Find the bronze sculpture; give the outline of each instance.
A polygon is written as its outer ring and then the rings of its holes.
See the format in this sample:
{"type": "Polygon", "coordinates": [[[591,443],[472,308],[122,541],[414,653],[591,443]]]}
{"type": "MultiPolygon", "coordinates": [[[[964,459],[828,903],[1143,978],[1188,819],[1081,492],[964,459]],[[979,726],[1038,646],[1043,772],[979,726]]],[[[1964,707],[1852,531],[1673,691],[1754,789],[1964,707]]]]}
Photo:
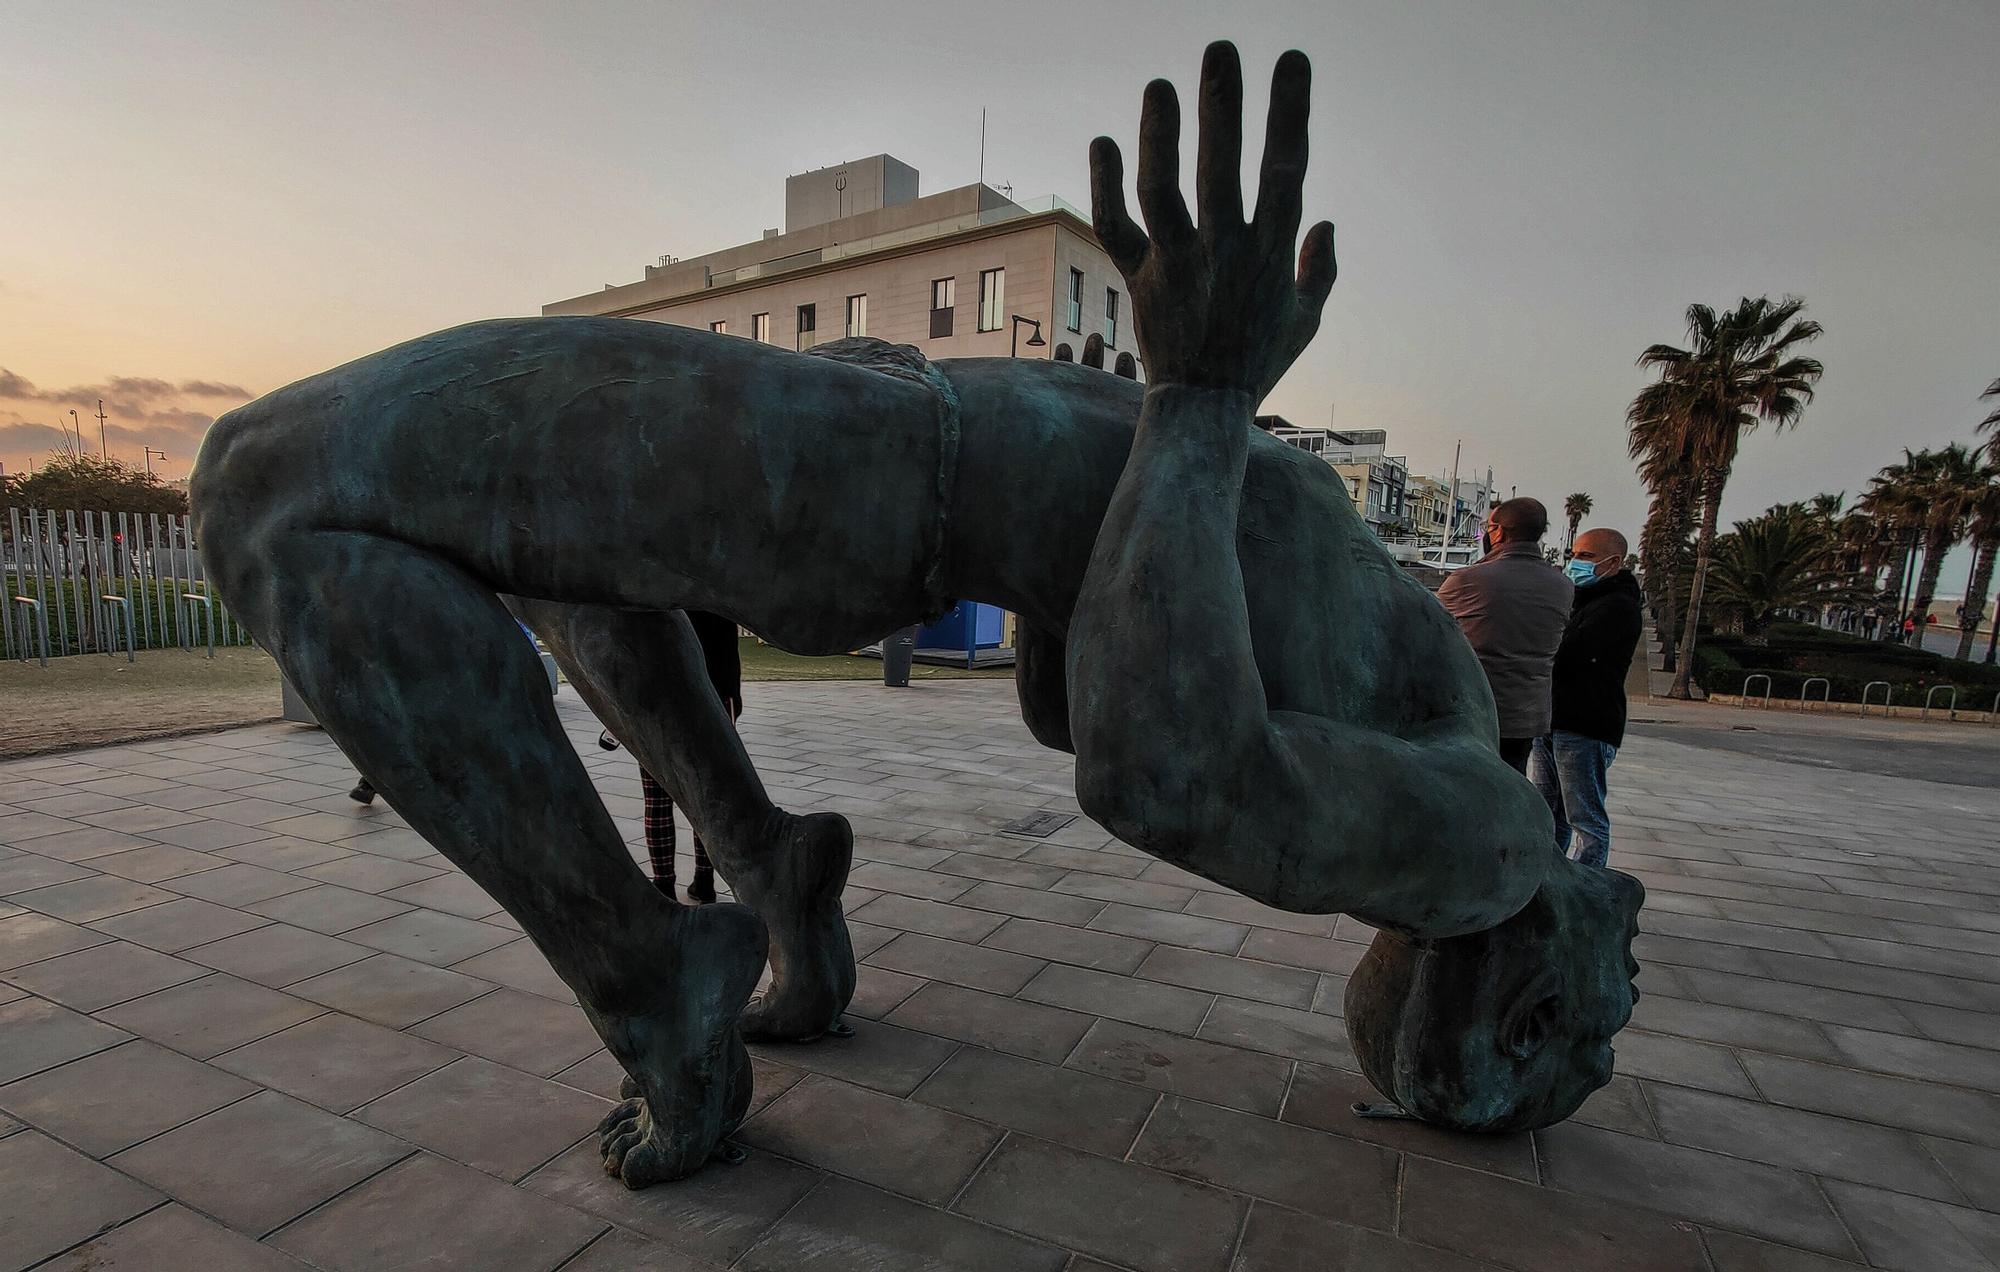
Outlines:
{"type": "Polygon", "coordinates": [[[554,318],[485,322],[434,334],[284,388],[217,421],[195,470],[194,511],[213,586],[279,663],[329,732],[411,825],[497,899],[545,953],[632,1079],[630,1098],[602,1127],[606,1166],[635,1188],[695,1171],[741,1119],[751,1089],[743,1037],[804,1041],[836,1027],[855,977],[839,897],[853,849],[845,820],[774,807],[709,687],[681,606],[723,613],[795,653],[840,653],[970,597],[1019,614],[1017,681],[1024,718],[1040,742],[1074,752],[1083,808],[1124,841],[1266,903],[1295,911],[1352,913],[1382,930],[1349,985],[1349,1028],[1368,1076],[1412,1116],[1473,1130],[1539,1126],[1566,1116],[1610,1075],[1609,1039],[1629,1017],[1637,882],[1562,859],[1541,797],[1499,759],[1491,693],[1453,623],[1378,547],[1324,464],[1253,427],[1255,407],[1311,339],[1335,275],[1330,225],[1308,232],[1295,274],[1310,68],[1296,51],[1277,63],[1257,206],[1246,220],[1238,183],[1242,86],[1234,48],[1214,44],[1202,66],[1196,222],[1178,192],[1178,101],[1164,80],[1145,90],[1137,189],[1146,232],[1126,216],[1118,147],[1102,137],[1091,148],[1095,229],[1129,286],[1147,384],[1062,361],[926,360],[912,348],[848,339],[801,355],[741,339],[626,319],[554,318]],[[507,607],[542,634],[590,705],[691,815],[743,904],[683,908],[645,884],[561,728],[507,607]],[[401,615],[393,627],[367,618],[361,599],[401,615]],[[769,950],[771,989],[746,1007],[769,950]]]}

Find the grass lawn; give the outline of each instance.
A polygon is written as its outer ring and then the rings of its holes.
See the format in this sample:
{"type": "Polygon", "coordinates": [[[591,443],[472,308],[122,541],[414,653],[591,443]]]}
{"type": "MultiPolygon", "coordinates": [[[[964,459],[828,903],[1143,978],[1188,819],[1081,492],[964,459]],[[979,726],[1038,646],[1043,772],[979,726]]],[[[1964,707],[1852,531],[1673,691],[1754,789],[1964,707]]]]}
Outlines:
{"type": "MultiPolygon", "coordinates": [[[[77,655],[52,659],[46,671],[34,662],[0,662],[0,760],[241,725],[279,718],[281,681],[273,660],[254,647],[218,648],[213,662],[198,652],[142,651],[136,663],[100,655],[77,655]]],[[[798,657],[746,638],[741,642],[744,681],[815,680],[881,681],[882,663],[876,659],[846,655],[820,658],[798,657]]],[[[912,669],[912,680],[1011,677],[1012,668],[969,670],[919,664],[912,669]]]]}
{"type": "Polygon", "coordinates": [[[45,670],[36,662],[0,664],[0,758],[12,758],[265,721],[280,716],[280,676],[271,658],[253,647],[219,648],[212,662],[200,652],[142,651],[136,663],[101,655],[77,655],[52,659],[45,670]]]}

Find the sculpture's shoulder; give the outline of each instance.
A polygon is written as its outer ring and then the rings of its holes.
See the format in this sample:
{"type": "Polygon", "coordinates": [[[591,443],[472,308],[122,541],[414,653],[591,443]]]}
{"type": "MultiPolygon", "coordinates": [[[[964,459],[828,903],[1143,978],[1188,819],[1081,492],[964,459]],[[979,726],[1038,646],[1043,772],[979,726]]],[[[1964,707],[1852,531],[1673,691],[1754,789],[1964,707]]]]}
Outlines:
{"type": "Polygon", "coordinates": [[[937,373],[922,352],[912,345],[896,344],[870,337],[850,337],[821,344],[808,351],[808,355],[879,372],[893,377],[931,384],[937,373]]]}

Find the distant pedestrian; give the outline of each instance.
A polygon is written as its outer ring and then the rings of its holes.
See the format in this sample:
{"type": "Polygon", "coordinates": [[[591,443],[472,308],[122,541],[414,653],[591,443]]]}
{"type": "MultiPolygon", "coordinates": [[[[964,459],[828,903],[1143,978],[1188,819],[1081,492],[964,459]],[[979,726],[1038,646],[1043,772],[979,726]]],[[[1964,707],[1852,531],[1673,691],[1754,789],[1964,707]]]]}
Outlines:
{"type": "Polygon", "coordinates": [[[1901,629],[1903,643],[1907,645],[1913,643],[1916,631],[1916,622],[1913,616],[1906,616],[1903,621],[1901,629]]]}
{"type": "Polygon", "coordinates": [[[1552,730],[1534,741],[1528,775],[1546,799],[1554,817],[1557,849],[1585,865],[1605,866],[1610,848],[1610,823],[1605,801],[1608,770],[1622,741],[1627,719],[1625,683],[1643,627],[1641,590],[1623,563],[1626,541],[1616,530],[1597,528],[1580,534],[1566,572],[1577,589],[1552,669],[1552,730]]]}
{"type": "MultiPolygon", "coordinates": [[[[710,683],[734,722],[742,713],[740,642],[734,621],[702,611],[685,611],[699,641],[710,683]]],[[[675,856],[677,838],[671,794],[641,764],[640,771],[643,805],[643,829],[655,886],[671,898],[677,893],[675,856]]],[[[693,844],[694,867],[687,898],[697,904],[713,903],[717,898],[713,865],[701,836],[697,830],[693,844]]],[[[599,735],[600,747],[616,750],[620,743],[606,730],[599,735]]]]}
{"type": "Polygon", "coordinates": [[[1534,739],[1550,731],[1550,668],[1569,616],[1573,586],[1542,557],[1541,541],[1548,528],[1547,508],[1537,499],[1522,497],[1503,501],[1489,513],[1481,542],[1486,552],[1481,561],[1453,572],[1438,589],[1438,599],[1457,621],[1485,670],[1497,709],[1501,757],[1525,774],[1534,739]]]}

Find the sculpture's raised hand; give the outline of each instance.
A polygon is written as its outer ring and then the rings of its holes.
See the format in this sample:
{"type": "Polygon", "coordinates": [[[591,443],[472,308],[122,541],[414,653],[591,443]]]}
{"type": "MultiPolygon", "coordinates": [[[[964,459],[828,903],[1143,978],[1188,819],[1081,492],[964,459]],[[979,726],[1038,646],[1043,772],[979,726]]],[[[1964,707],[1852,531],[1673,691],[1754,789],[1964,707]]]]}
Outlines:
{"type": "Polygon", "coordinates": [[[1336,275],[1332,225],[1322,221],[1308,232],[1293,271],[1293,249],[1302,215],[1311,71],[1306,55],[1292,50],[1279,58],[1274,74],[1257,206],[1246,223],[1240,186],[1242,81],[1238,52],[1229,42],[1215,42],[1205,52],[1201,81],[1196,188],[1199,223],[1192,222],[1179,188],[1180,115],[1175,89],[1164,79],[1148,84],[1142,106],[1137,192],[1146,230],[1142,232],[1125,211],[1122,158],[1115,141],[1099,136],[1091,147],[1093,223],[1099,239],[1127,281],[1148,382],[1244,390],[1261,400],[1309,343],[1336,275]]]}

